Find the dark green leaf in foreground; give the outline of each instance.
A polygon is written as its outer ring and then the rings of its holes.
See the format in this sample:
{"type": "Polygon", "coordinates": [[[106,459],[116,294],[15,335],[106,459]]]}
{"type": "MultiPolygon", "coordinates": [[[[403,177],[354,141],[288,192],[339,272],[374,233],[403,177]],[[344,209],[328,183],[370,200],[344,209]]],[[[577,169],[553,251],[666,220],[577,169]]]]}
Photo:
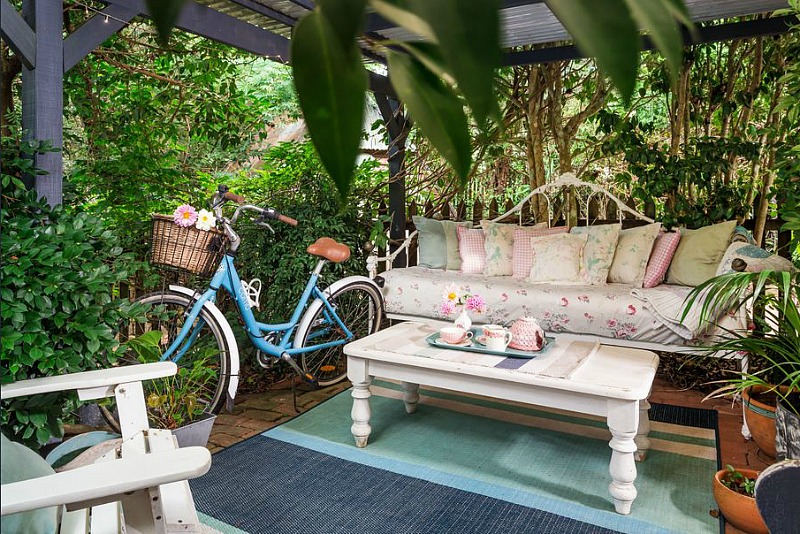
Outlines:
{"type": "Polygon", "coordinates": [[[416,13],[409,11],[409,2],[406,0],[370,0],[370,6],[378,13],[385,18],[430,42],[435,42],[435,35],[428,21],[423,19],[416,13]]]}
{"type": "Polygon", "coordinates": [[[354,40],[346,44],[341,41],[324,16],[317,10],[302,19],[295,28],[291,49],[294,80],[299,99],[310,135],[325,168],[332,178],[342,199],[346,197],[350,189],[352,173],[361,137],[364,108],[364,96],[367,86],[367,75],[361,63],[359,50],[354,40]]]}
{"type": "Polygon", "coordinates": [[[361,33],[364,16],[364,11],[367,0],[320,0],[318,4],[323,17],[328,21],[331,27],[336,33],[340,40],[345,44],[354,40],[357,35],[361,33]]]}
{"type": "Polygon", "coordinates": [[[433,73],[412,56],[391,51],[387,55],[392,84],[399,97],[406,105],[411,115],[424,134],[443,157],[450,163],[463,184],[466,180],[471,164],[470,140],[467,126],[467,122],[461,100],[433,73]]]}
{"type": "Polygon", "coordinates": [[[640,27],[648,32],[652,40],[658,49],[664,56],[667,61],[673,83],[677,81],[682,61],[683,40],[672,11],[666,0],[655,0],[643,2],[639,0],[625,0],[634,18],[640,27]]]}
{"type": "Polygon", "coordinates": [[[547,4],[574,39],[577,46],[582,52],[596,58],[598,65],[610,78],[621,94],[625,102],[629,102],[635,86],[639,59],[640,41],[637,29],[624,0],[605,0],[601,5],[595,0],[547,0],[547,4]]]}
{"type": "Polygon", "coordinates": [[[499,5],[498,0],[410,0],[411,9],[428,22],[433,30],[448,70],[453,76],[459,88],[473,112],[476,121],[481,128],[485,128],[487,119],[491,118],[500,123],[500,111],[494,91],[495,70],[500,66],[501,55],[499,42],[500,38],[499,5]]]}
{"type": "Polygon", "coordinates": [[[146,0],[147,7],[150,15],[156,27],[161,45],[166,47],[172,30],[175,26],[179,15],[186,0],[146,0]]]}

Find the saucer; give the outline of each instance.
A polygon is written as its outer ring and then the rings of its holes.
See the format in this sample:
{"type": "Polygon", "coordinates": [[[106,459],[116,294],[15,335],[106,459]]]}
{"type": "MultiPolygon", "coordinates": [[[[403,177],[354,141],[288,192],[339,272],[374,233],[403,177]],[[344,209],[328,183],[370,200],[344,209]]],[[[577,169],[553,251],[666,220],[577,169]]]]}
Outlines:
{"type": "Polygon", "coordinates": [[[469,337],[461,341],[456,343],[452,343],[448,342],[442,338],[440,336],[437,340],[437,341],[444,345],[457,346],[470,346],[472,341],[469,337]]]}

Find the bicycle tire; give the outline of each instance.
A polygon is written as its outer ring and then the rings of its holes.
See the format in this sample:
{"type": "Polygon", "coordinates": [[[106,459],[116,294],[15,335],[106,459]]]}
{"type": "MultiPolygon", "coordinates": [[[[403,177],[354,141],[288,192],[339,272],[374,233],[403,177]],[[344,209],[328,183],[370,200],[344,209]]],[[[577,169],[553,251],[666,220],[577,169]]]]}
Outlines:
{"type": "MultiPolygon", "coordinates": [[[[166,387],[175,387],[175,380],[193,380],[189,384],[178,382],[188,395],[207,412],[217,414],[226,403],[231,368],[229,343],[218,320],[208,310],[202,308],[195,324],[204,323],[188,350],[176,363],[178,367],[177,378],[172,377],[147,384],[146,397],[154,392],[163,392],[166,387]],[[193,368],[197,361],[197,369],[193,368]]],[[[149,357],[155,362],[170,345],[181,328],[187,312],[194,303],[188,296],[172,291],[165,291],[144,295],[135,302],[152,305],[144,323],[130,323],[121,327],[119,337],[121,342],[125,342],[148,331],[161,330],[163,335],[158,343],[159,354],[149,357]]],[[[141,355],[129,349],[117,361],[118,366],[144,363],[141,355]]]]}
{"type": "MultiPolygon", "coordinates": [[[[357,339],[376,332],[380,327],[383,315],[382,298],[377,288],[367,282],[356,280],[337,289],[327,297],[344,323],[357,339]]],[[[343,352],[343,345],[302,354],[300,364],[304,371],[314,376],[321,387],[332,385],[345,379],[347,375],[347,360],[343,352]]],[[[311,321],[301,321],[305,326],[297,332],[295,347],[317,344],[342,337],[341,331],[329,329],[330,322],[325,317],[327,310],[321,301],[316,301],[307,313],[313,313],[311,321]]]]}

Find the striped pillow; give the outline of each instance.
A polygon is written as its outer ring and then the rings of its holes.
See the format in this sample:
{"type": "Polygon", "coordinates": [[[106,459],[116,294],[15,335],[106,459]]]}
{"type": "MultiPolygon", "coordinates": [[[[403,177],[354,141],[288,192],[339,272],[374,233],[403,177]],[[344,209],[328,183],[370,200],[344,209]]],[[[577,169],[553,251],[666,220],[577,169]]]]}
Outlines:
{"type": "Polygon", "coordinates": [[[461,267],[460,272],[464,274],[483,274],[486,264],[485,238],[483,230],[477,229],[469,229],[459,225],[457,232],[459,243],[459,252],[461,259],[461,267]]]}
{"type": "Polygon", "coordinates": [[[533,260],[533,251],[531,247],[531,238],[570,232],[568,226],[560,226],[551,228],[517,228],[514,232],[514,241],[512,255],[512,276],[515,278],[526,278],[530,276],[533,260]]]}
{"type": "Polygon", "coordinates": [[[655,241],[647,265],[642,287],[645,288],[651,288],[660,284],[663,280],[680,241],[680,230],[676,230],[671,232],[661,231],[655,241]]]}

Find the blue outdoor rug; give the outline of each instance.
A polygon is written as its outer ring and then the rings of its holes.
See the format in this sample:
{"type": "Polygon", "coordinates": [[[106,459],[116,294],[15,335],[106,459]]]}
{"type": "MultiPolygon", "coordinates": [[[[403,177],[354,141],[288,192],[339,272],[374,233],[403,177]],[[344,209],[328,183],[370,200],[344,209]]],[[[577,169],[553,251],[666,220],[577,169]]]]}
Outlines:
{"type": "Polygon", "coordinates": [[[718,533],[721,524],[708,513],[715,506],[710,483],[717,466],[715,411],[655,405],[651,411],[651,448],[645,461],[637,463],[637,496],[629,517],[616,514],[608,491],[609,433],[603,420],[587,416],[423,389],[416,414],[406,415],[397,384],[378,382],[372,389],[372,431],[367,448],[357,450],[350,432],[352,398],[345,391],[293,420],[214,455],[210,472],[190,484],[204,523],[222,532],[351,534],[422,533],[567,533],[648,532],[718,533]]]}

